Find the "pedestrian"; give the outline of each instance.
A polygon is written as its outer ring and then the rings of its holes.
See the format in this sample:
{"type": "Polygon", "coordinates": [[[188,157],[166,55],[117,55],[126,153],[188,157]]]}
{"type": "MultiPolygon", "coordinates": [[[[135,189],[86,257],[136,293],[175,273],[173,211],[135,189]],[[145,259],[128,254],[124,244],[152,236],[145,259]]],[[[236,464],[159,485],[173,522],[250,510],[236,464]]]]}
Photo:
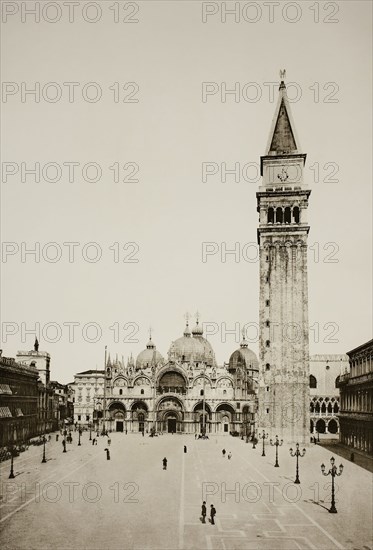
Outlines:
{"type": "Polygon", "coordinates": [[[63,452],[66,452],[66,441],[64,440],[62,440],[63,452]]]}
{"type": "Polygon", "coordinates": [[[60,440],[59,439],[59,434],[56,434],[56,441],[60,440]]]}
{"type": "Polygon", "coordinates": [[[203,501],[201,512],[202,518],[202,523],[206,523],[205,518],[206,520],[206,503],[207,502],[203,501]]]}
{"type": "Polygon", "coordinates": [[[184,445],[184,453],[187,453],[187,447],[188,446],[184,445]]]}
{"type": "Polygon", "coordinates": [[[111,444],[111,440],[109,437],[107,441],[108,445],[109,447],[111,444]]]}
{"type": "Polygon", "coordinates": [[[213,525],[215,524],[214,519],[214,518],[216,514],[216,510],[213,504],[211,504],[210,511],[210,518],[211,518],[210,520],[212,525],[213,525]]]}
{"type": "Polygon", "coordinates": [[[230,460],[232,456],[232,454],[230,451],[228,454],[228,459],[230,460]]]}
{"type": "Polygon", "coordinates": [[[222,451],[222,456],[224,459],[226,452],[226,451],[224,448],[222,451]]]}
{"type": "Polygon", "coordinates": [[[94,437],[92,440],[92,445],[96,445],[95,444],[96,439],[94,437]]]}
{"type": "Polygon", "coordinates": [[[107,456],[107,460],[110,460],[110,452],[108,448],[105,448],[104,451],[106,451],[107,456]]]}
{"type": "Polygon", "coordinates": [[[199,434],[195,433],[195,441],[197,439],[197,435],[199,434]]]}
{"type": "Polygon", "coordinates": [[[163,462],[163,470],[167,470],[167,458],[165,457],[162,462],[163,462]]]}

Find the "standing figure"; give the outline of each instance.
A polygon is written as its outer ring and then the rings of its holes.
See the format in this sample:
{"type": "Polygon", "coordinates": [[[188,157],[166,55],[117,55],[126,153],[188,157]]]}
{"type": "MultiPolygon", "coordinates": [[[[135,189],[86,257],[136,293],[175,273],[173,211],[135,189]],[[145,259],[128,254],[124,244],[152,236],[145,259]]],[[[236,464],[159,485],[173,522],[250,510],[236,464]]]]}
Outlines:
{"type": "Polygon", "coordinates": [[[226,451],[224,448],[222,451],[222,456],[224,459],[226,452],[226,451]]]}
{"type": "Polygon", "coordinates": [[[228,454],[228,459],[230,460],[232,456],[232,454],[230,451],[228,454]]]}
{"type": "Polygon", "coordinates": [[[184,445],[184,453],[187,453],[187,447],[188,446],[184,445]]]}
{"type": "Polygon", "coordinates": [[[163,469],[166,470],[167,470],[167,458],[165,457],[162,462],[163,462],[163,469]]]}
{"type": "Polygon", "coordinates": [[[214,519],[214,518],[216,514],[216,510],[212,503],[210,509],[210,520],[212,525],[214,525],[215,524],[214,519]]]}
{"type": "Polygon", "coordinates": [[[64,452],[66,452],[66,442],[64,438],[62,441],[63,451],[64,452]]]}
{"type": "Polygon", "coordinates": [[[203,501],[201,512],[202,518],[202,523],[206,523],[205,518],[206,520],[206,511],[207,513],[206,507],[206,503],[207,502],[203,501]]]}
{"type": "Polygon", "coordinates": [[[110,452],[108,448],[105,448],[104,451],[106,451],[107,456],[107,460],[110,460],[110,452]]]}

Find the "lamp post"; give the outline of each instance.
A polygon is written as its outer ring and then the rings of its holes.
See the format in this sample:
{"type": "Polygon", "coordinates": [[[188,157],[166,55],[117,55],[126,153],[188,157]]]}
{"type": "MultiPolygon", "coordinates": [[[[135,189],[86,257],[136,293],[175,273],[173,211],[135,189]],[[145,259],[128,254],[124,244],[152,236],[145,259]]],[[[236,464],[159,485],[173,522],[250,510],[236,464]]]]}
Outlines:
{"type": "Polygon", "coordinates": [[[260,437],[262,440],[263,442],[262,453],[261,457],[266,456],[265,453],[265,439],[268,438],[268,432],[267,435],[263,429],[263,432],[261,436],[260,437]]]}
{"type": "Polygon", "coordinates": [[[78,446],[81,446],[81,428],[79,424],[78,437],[78,446]]]}
{"type": "Polygon", "coordinates": [[[335,465],[335,461],[334,457],[331,457],[330,461],[332,466],[327,473],[326,471],[325,473],[325,466],[323,463],[321,466],[321,470],[323,475],[326,476],[331,475],[332,477],[332,493],[331,508],[329,509],[329,513],[337,513],[337,510],[335,506],[335,499],[334,480],[335,476],[341,476],[343,471],[343,465],[339,465],[339,474],[335,465]]]}
{"type": "Polygon", "coordinates": [[[46,431],[46,410],[44,408],[44,426],[43,443],[43,455],[41,463],[45,463],[47,462],[46,458],[45,449],[46,439],[45,435],[46,431]]]}
{"type": "Polygon", "coordinates": [[[90,422],[89,425],[89,441],[92,441],[92,426],[90,422]]]}
{"type": "Polygon", "coordinates": [[[46,458],[45,449],[46,438],[44,434],[43,437],[43,455],[41,463],[45,463],[47,462],[46,458]]]}
{"type": "Polygon", "coordinates": [[[271,445],[276,447],[276,456],[275,467],[279,467],[278,458],[278,447],[282,445],[283,444],[283,440],[279,441],[277,434],[275,437],[275,442],[273,442],[271,438],[270,443],[271,445]]]}
{"type": "Polygon", "coordinates": [[[66,450],[66,437],[67,433],[66,426],[63,433],[64,437],[63,444],[63,453],[64,453],[68,452],[66,450]]]}
{"type": "Polygon", "coordinates": [[[299,465],[298,460],[299,462],[299,457],[304,457],[306,451],[304,448],[301,453],[299,450],[299,443],[296,443],[296,449],[294,452],[292,448],[290,448],[290,454],[292,457],[296,457],[296,478],[294,482],[295,484],[299,484],[300,483],[299,476],[299,465]]]}
{"type": "Polygon", "coordinates": [[[12,442],[10,451],[11,455],[11,465],[10,470],[9,479],[11,479],[15,478],[13,466],[13,463],[16,450],[14,445],[12,442]]]}

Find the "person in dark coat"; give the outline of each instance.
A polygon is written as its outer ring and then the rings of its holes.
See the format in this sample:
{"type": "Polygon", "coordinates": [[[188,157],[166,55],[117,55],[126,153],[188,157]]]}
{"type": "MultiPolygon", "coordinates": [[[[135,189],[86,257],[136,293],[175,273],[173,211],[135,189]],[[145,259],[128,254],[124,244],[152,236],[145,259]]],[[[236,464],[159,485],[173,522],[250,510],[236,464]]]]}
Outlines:
{"type": "Polygon", "coordinates": [[[167,470],[167,458],[165,457],[162,462],[163,462],[163,469],[166,470],[167,470]]]}
{"type": "Polygon", "coordinates": [[[110,452],[108,448],[105,448],[104,451],[106,451],[107,456],[107,460],[110,460],[110,452]]]}
{"type": "Polygon", "coordinates": [[[214,518],[216,514],[216,510],[212,503],[210,509],[210,520],[212,525],[214,525],[215,524],[214,519],[214,518]]]}
{"type": "Polygon", "coordinates": [[[206,523],[205,518],[206,520],[206,515],[207,511],[206,507],[206,503],[207,502],[203,501],[201,512],[202,518],[202,523],[206,523]]]}
{"type": "Polygon", "coordinates": [[[187,453],[187,447],[188,446],[184,445],[184,453],[187,453]]]}
{"type": "Polygon", "coordinates": [[[222,451],[222,455],[224,459],[226,452],[226,451],[224,448],[222,451]]]}

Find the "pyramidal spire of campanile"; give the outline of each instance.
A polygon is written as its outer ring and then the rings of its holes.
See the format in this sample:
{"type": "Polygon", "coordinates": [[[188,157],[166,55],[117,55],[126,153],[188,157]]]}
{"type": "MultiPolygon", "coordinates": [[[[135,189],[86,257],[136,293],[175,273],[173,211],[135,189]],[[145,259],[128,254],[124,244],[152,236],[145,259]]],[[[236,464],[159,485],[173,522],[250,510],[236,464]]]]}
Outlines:
{"type": "Polygon", "coordinates": [[[266,154],[270,156],[275,155],[287,155],[300,153],[301,149],[298,137],[296,133],[295,127],[292,116],[285,82],[286,71],[284,69],[280,74],[281,81],[279,87],[279,94],[275,114],[272,123],[266,150],[266,154]]]}

